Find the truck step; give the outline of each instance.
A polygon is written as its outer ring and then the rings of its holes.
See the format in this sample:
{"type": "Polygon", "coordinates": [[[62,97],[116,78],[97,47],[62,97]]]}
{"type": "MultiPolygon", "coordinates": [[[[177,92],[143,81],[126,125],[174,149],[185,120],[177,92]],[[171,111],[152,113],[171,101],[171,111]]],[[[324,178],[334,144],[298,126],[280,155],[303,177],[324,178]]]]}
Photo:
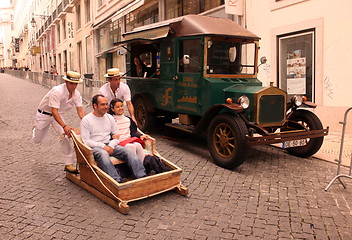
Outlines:
{"type": "Polygon", "coordinates": [[[166,123],[165,126],[171,127],[176,129],[190,133],[193,133],[194,129],[194,127],[192,126],[188,126],[177,123],[166,123]]]}

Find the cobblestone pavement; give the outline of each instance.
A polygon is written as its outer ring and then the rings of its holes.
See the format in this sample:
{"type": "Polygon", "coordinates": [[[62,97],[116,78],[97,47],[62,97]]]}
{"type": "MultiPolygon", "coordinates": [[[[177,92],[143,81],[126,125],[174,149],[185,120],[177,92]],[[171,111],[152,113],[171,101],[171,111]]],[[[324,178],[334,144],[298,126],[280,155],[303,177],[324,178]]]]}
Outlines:
{"type": "MultiPolygon", "coordinates": [[[[184,185],[188,187],[190,192],[186,198],[171,191],[148,199],[130,203],[131,215],[122,215],[92,195],[65,178],[61,153],[55,136],[52,131],[41,145],[36,146],[29,140],[37,105],[48,90],[29,81],[16,78],[0,73],[0,145],[1,149],[0,164],[0,239],[271,239],[315,239],[324,240],[351,239],[352,209],[352,182],[346,180],[347,190],[335,182],[327,192],[323,190],[336,173],[336,165],[313,158],[305,159],[294,157],[277,148],[266,146],[251,148],[248,159],[243,165],[232,171],[221,168],[213,164],[204,142],[186,137],[179,141],[173,141],[162,137],[163,132],[159,130],[154,135],[157,140],[157,149],[165,157],[183,169],[182,180],[184,185]]],[[[73,111],[67,117],[72,125],[78,126],[78,118],[73,111]]]]}

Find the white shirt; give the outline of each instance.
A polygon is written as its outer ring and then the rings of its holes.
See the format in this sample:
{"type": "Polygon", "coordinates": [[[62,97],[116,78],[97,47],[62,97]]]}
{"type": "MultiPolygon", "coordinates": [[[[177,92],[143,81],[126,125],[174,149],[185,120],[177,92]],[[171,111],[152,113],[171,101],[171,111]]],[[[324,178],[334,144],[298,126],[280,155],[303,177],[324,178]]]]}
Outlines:
{"type": "Polygon", "coordinates": [[[103,117],[98,117],[93,114],[94,113],[90,113],[83,117],[80,126],[81,136],[84,143],[91,147],[97,147],[104,148],[107,143],[110,147],[114,148],[120,142],[116,139],[110,140],[112,135],[117,134],[118,132],[117,126],[113,117],[109,114],[104,114],[103,117]]]}
{"type": "Polygon", "coordinates": [[[80,94],[76,88],[71,98],[69,100],[69,93],[65,83],[59,85],[52,88],[44,97],[41,101],[38,107],[41,110],[46,112],[51,113],[51,107],[59,109],[59,113],[61,114],[68,111],[69,110],[73,107],[82,107],[82,98],[80,94]]]}
{"type": "Polygon", "coordinates": [[[109,104],[113,98],[118,98],[122,100],[123,101],[131,101],[131,94],[129,86],[126,83],[120,82],[120,85],[118,89],[117,88],[115,92],[113,92],[110,86],[110,84],[109,82],[105,84],[100,88],[99,93],[100,94],[104,95],[108,100],[109,104]]]}
{"type": "Polygon", "coordinates": [[[123,115],[114,115],[115,122],[116,122],[119,133],[119,140],[122,141],[127,139],[131,137],[130,129],[131,121],[129,118],[123,115]]]}

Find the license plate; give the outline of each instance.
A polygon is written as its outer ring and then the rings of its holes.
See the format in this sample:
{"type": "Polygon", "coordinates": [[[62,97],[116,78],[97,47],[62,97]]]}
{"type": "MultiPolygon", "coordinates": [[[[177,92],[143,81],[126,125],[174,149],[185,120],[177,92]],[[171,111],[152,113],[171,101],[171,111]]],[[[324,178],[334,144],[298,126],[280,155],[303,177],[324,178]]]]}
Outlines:
{"type": "Polygon", "coordinates": [[[294,140],[288,141],[282,143],[282,148],[288,148],[302,146],[306,145],[307,142],[306,139],[302,139],[298,140],[294,140]]]}

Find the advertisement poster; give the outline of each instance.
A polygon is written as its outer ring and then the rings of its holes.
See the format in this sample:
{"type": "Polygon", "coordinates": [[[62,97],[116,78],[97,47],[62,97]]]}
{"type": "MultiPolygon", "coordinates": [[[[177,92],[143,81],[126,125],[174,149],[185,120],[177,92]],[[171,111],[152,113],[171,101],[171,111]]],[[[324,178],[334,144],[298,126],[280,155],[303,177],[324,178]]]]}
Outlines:
{"type": "Polygon", "coordinates": [[[306,59],[305,57],[301,57],[301,50],[296,50],[292,53],[288,53],[287,66],[287,90],[288,94],[306,94],[306,59]]]}

